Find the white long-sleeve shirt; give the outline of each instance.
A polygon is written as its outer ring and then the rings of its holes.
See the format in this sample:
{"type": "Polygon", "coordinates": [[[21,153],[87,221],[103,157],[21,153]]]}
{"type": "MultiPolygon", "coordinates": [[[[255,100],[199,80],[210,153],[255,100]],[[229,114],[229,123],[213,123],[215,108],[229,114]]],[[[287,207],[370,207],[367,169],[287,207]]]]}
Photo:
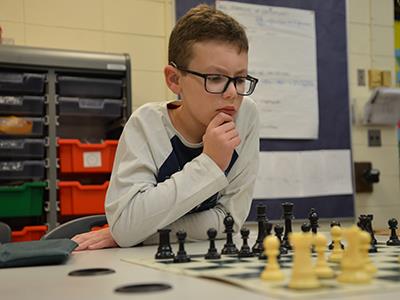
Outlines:
{"type": "Polygon", "coordinates": [[[194,144],[187,142],[173,126],[168,113],[168,105],[180,103],[147,103],[133,113],[125,126],[119,141],[105,203],[106,215],[113,237],[120,247],[128,247],[143,242],[157,242],[157,229],[170,228],[174,234],[179,229],[186,230],[188,240],[198,240],[207,239],[207,230],[212,227],[217,229],[219,238],[223,235],[224,227],[223,220],[228,211],[235,220],[234,231],[238,232],[249,213],[258,166],[259,145],[258,114],[254,101],[245,97],[234,121],[242,142],[235,150],[228,168],[224,173],[211,158],[202,152],[203,147],[202,143],[194,144]]]}

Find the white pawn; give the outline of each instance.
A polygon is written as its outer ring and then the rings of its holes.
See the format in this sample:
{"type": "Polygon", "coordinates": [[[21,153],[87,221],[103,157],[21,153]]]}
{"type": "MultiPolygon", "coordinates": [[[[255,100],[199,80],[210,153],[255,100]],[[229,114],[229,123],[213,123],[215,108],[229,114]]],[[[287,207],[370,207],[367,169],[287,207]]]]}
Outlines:
{"type": "Polygon", "coordinates": [[[360,233],[361,231],[355,224],[349,228],[344,230],[344,234],[346,238],[347,242],[347,247],[344,252],[343,257],[341,261],[341,273],[338,275],[337,280],[342,283],[365,284],[370,282],[371,276],[365,271],[361,254],[360,245],[361,247],[361,237],[360,233]]]}
{"type": "Polygon", "coordinates": [[[305,233],[297,232],[295,233],[291,233],[289,237],[290,243],[294,250],[294,259],[291,279],[288,286],[293,289],[312,289],[320,287],[320,282],[319,282],[314,269],[311,258],[311,248],[313,237],[311,233],[305,233]]]}
{"type": "Polygon", "coordinates": [[[364,267],[366,272],[370,274],[372,276],[377,273],[377,269],[375,265],[372,262],[369,256],[369,250],[371,241],[371,237],[369,233],[364,231],[360,232],[361,238],[361,245],[360,249],[364,267]]]}
{"type": "Polygon", "coordinates": [[[335,275],[333,270],[332,269],[328,264],[325,258],[325,252],[327,243],[327,239],[326,238],[323,234],[319,233],[317,233],[314,238],[315,250],[317,254],[317,258],[315,267],[315,271],[318,277],[321,278],[331,278],[335,275]]]}
{"type": "Polygon", "coordinates": [[[264,248],[264,252],[267,257],[268,262],[264,270],[261,274],[261,279],[268,281],[279,281],[284,279],[284,275],[280,268],[277,258],[280,252],[279,248],[280,246],[280,242],[276,236],[270,235],[265,238],[263,242],[264,248]]]}
{"type": "Polygon", "coordinates": [[[328,259],[329,261],[334,262],[340,262],[343,256],[343,250],[341,244],[341,242],[342,230],[340,226],[335,226],[331,227],[331,233],[333,244],[333,248],[331,254],[328,259]]]}

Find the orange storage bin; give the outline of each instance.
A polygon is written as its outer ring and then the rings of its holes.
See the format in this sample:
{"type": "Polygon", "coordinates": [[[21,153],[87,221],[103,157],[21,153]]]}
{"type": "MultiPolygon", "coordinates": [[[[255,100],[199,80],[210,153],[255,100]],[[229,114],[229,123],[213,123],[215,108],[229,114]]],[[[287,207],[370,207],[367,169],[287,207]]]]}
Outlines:
{"type": "Polygon", "coordinates": [[[82,143],[77,139],[58,139],[59,149],[60,167],[61,173],[107,173],[111,172],[118,142],[117,140],[107,140],[100,144],[86,144],[82,143]]]}
{"type": "Polygon", "coordinates": [[[58,183],[59,189],[60,209],[61,215],[80,215],[103,214],[105,213],[104,204],[106,193],[109,183],[108,181],[101,185],[82,185],[78,182],[74,181],[62,181],[58,183]]]}
{"type": "Polygon", "coordinates": [[[12,231],[12,242],[20,242],[27,241],[40,240],[41,238],[46,232],[48,228],[46,225],[39,225],[35,226],[26,226],[20,231],[12,231]]]}

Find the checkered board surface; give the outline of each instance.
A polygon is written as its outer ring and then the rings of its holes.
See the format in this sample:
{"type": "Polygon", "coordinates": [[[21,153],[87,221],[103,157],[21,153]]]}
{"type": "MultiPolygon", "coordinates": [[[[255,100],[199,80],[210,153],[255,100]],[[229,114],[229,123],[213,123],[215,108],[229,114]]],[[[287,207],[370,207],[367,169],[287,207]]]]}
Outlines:
{"type": "MultiPolygon", "coordinates": [[[[399,261],[400,247],[389,247],[379,243],[378,248],[379,252],[369,254],[378,270],[378,272],[373,280],[368,284],[342,284],[337,282],[336,279],[321,280],[321,287],[317,289],[307,290],[295,290],[287,288],[290,277],[293,264],[292,259],[292,254],[282,255],[280,259],[281,268],[285,274],[285,280],[277,283],[268,282],[260,279],[260,274],[265,269],[266,262],[257,258],[238,258],[234,256],[223,256],[218,260],[206,260],[203,258],[204,254],[191,255],[192,261],[187,263],[173,263],[172,260],[136,259],[128,258],[122,260],[132,263],[167,271],[185,275],[217,280],[236,285],[249,290],[271,296],[275,296],[280,298],[317,297],[337,297],[355,294],[359,295],[364,293],[369,294],[387,291],[396,290],[400,291],[400,265],[399,261]]],[[[340,265],[333,263],[329,263],[337,275],[340,271],[340,265]]],[[[312,254],[315,260],[316,254],[312,254]]]]}

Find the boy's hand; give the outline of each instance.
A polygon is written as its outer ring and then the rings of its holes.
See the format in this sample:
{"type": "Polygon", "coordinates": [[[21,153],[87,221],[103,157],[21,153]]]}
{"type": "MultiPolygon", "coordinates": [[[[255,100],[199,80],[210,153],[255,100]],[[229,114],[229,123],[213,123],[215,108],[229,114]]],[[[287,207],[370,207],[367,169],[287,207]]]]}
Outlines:
{"type": "Polygon", "coordinates": [[[204,143],[203,153],[207,154],[221,169],[223,171],[225,171],[229,165],[234,149],[239,145],[241,141],[232,118],[230,115],[221,112],[213,118],[209,124],[203,137],[203,145],[204,143]]]}
{"type": "Polygon", "coordinates": [[[85,250],[92,250],[105,248],[109,248],[118,247],[112,236],[109,228],[104,228],[102,229],[88,232],[76,235],[71,239],[76,242],[79,246],[74,251],[85,250]]]}

